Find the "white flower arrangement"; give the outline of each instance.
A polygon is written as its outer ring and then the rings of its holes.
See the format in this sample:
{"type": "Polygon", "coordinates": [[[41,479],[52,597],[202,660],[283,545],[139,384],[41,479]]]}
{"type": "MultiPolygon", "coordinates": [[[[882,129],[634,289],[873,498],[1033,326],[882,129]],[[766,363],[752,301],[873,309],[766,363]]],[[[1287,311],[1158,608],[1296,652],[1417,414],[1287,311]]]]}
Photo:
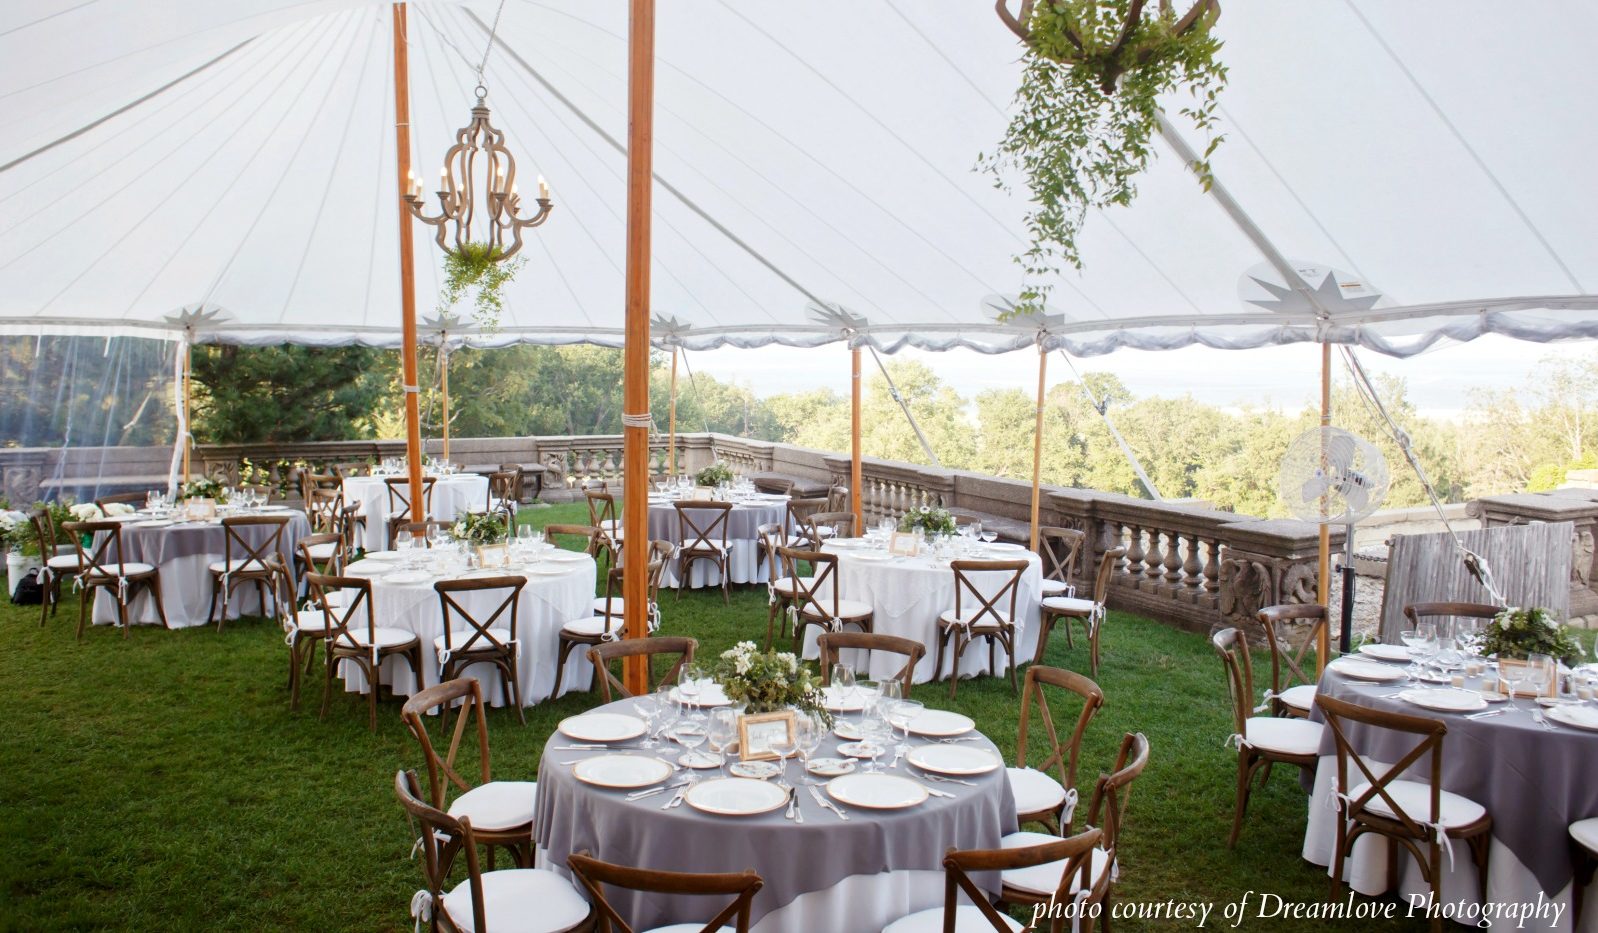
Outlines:
{"type": "Polygon", "coordinates": [[[0,511],[0,550],[20,552],[28,533],[31,529],[28,516],[24,512],[13,510],[0,511]]]}
{"type": "Polygon", "coordinates": [[[105,514],[96,503],[77,503],[68,508],[74,520],[81,522],[99,521],[105,518],[105,514]]]}
{"type": "Polygon", "coordinates": [[[108,517],[115,517],[135,514],[136,510],[133,506],[127,503],[108,503],[104,510],[104,514],[108,517]]]}
{"type": "Polygon", "coordinates": [[[818,713],[830,722],[830,718],[822,707],[819,684],[813,675],[792,652],[760,651],[753,641],[742,641],[721,654],[713,676],[731,700],[744,703],[748,712],[764,712],[790,707],[818,713]]]}

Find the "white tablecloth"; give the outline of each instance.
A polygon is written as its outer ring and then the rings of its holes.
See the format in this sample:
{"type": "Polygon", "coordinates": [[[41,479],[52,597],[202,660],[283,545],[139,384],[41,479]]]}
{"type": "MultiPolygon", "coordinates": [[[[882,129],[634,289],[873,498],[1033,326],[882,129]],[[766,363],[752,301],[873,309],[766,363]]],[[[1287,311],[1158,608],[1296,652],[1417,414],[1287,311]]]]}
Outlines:
{"type": "MultiPolygon", "coordinates": [[[[388,491],[383,476],[346,477],[342,483],[346,503],[361,502],[366,519],[363,548],[369,551],[387,549],[388,491]]],[[[431,496],[430,518],[445,521],[453,521],[462,512],[485,509],[487,505],[488,481],[486,477],[473,473],[437,477],[431,496]]]]}
{"type": "MultiPolygon", "coordinates": [[[[927,652],[913,674],[915,683],[933,681],[939,631],[937,620],[942,611],[954,608],[955,580],[947,561],[939,561],[929,557],[878,559],[887,552],[875,549],[842,549],[828,543],[825,549],[840,556],[838,573],[843,598],[867,602],[874,608],[873,632],[903,637],[924,643],[927,652]]],[[[1030,563],[1020,582],[1016,602],[1016,650],[1022,662],[1032,659],[1037,639],[1042,570],[1039,556],[1023,548],[998,546],[972,559],[1011,560],[1024,557],[1030,563]]],[[[985,643],[978,642],[968,649],[959,668],[962,678],[988,672],[988,652],[985,643]]],[[[903,657],[879,652],[870,659],[869,669],[872,679],[889,679],[903,667],[903,657]]],[[[1004,584],[1004,574],[986,574],[972,581],[989,596],[1004,584]]],[[[820,655],[816,640],[821,630],[811,626],[806,633],[803,657],[813,660],[820,655]]],[[[1001,674],[1007,661],[1001,644],[994,655],[1001,674]]],[[[844,652],[844,661],[858,664],[860,659],[849,657],[857,652],[844,652]]],[[[962,607],[969,613],[980,607],[967,604],[962,607]]],[[[999,608],[1007,609],[1007,598],[999,608]]]]}
{"type": "MultiPolygon", "coordinates": [[[[169,625],[174,628],[207,625],[212,589],[209,563],[224,560],[226,533],[218,520],[153,527],[142,526],[139,521],[126,521],[121,532],[126,561],[154,564],[159,570],[164,607],[169,625]]],[[[226,607],[228,619],[245,614],[258,614],[271,608],[271,602],[263,608],[252,583],[238,584],[226,607]]],[[[306,514],[293,510],[281,540],[282,552],[292,570],[296,542],[311,531],[306,514]]],[[[130,607],[129,620],[137,624],[161,624],[153,599],[142,588],[130,607]]],[[[109,624],[117,622],[116,602],[108,592],[102,590],[97,594],[91,618],[95,624],[109,624]]],[[[269,527],[248,526],[240,529],[243,539],[258,544],[271,534],[269,527]]],[[[218,615],[222,615],[222,603],[218,597],[218,615]]],[[[235,551],[235,558],[246,556],[235,551]]]]}
{"type": "MultiPolygon", "coordinates": [[[[746,502],[735,502],[727,520],[727,541],[729,549],[729,578],[732,583],[764,583],[770,570],[760,561],[757,528],[764,524],[781,524],[785,521],[787,499],[783,497],[762,497],[746,502]]],[[[685,539],[676,508],[668,501],[652,498],[649,504],[649,535],[652,540],[666,540],[679,545],[695,536],[690,531],[685,539]]],[[[721,586],[721,575],[710,561],[695,561],[688,584],[692,588],[721,586]]],[[[670,589],[678,586],[679,568],[674,561],[666,567],[662,585],[670,589]]],[[[715,514],[707,511],[694,517],[703,527],[715,520],[715,514]]],[[[713,541],[720,542],[720,533],[706,536],[713,541]]]]}
{"type": "MultiPolygon", "coordinates": [[[[504,571],[524,575],[528,581],[518,602],[517,639],[521,643],[519,669],[523,704],[531,705],[550,696],[554,688],[559,630],[566,622],[590,616],[597,570],[595,562],[585,555],[575,555],[581,559],[563,562],[538,561],[529,567],[563,569],[558,575],[544,575],[530,571],[504,571]]],[[[372,577],[373,609],[378,625],[415,632],[422,638],[423,687],[439,684],[440,672],[433,640],[443,634],[441,604],[432,583],[394,584],[386,582],[382,571],[397,565],[362,559],[349,565],[348,574],[372,577]]],[[[573,651],[568,660],[561,692],[588,689],[592,668],[583,651],[573,651]]],[[[456,593],[454,599],[481,621],[491,615],[504,596],[490,591],[456,593]]],[[[490,665],[476,664],[462,672],[479,679],[485,701],[497,706],[504,704],[499,672],[490,665]]],[[[397,693],[407,695],[417,691],[403,659],[385,659],[380,679],[397,693]]],[[[354,665],[344,664],[342,672],[348,692],[364,692],[367,687],[364,675],[354,665]]],[[[458,616],[453,622],[459,631],[467,626],[458,616]]],[[[508,614],[498,624],[508,627],[508,614]]]]}

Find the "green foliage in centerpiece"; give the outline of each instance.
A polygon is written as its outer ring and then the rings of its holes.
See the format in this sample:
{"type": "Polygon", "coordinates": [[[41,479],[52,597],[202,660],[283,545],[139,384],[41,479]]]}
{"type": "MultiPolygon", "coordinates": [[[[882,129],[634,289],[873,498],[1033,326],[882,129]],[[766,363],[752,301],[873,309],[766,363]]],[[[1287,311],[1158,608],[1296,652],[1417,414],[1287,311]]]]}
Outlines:
{"type": "Polygon", "coordinates": [[[438,312],[445,316],[468,290],[475,287],[474,316],[478,324],[489,331],[497,328],[503,308],[502,288],[513,280],[526,258],[502,259],[499,250],[481,242],[466,242],[457,251],[446,253],[444,261],[445,277],[439,300],[438,312]]]}
{"type": "Polygon", "coordinates": [[[224,492],[225,486],[219,479],[208,477],[198,477],[183,484],[180,489],[180,499],[199,498],[207,498],[215,500],[219,505],[227,502],[224,492]]]}
{"type": "Polygon", "coordinates": [[[830,725],[832,715],[823,707],[819,679],[790,652],[760,651],[753,641],[742,641],[721,654],[712,671],[712,676],[729,699],[744,704],[749,713],[770,712],[791,707],[803,712],[815,713],[830,725]]]}
{"type": "Polygon", "coordinates": [[[900,519],[898,530],[902,532],[921,530],[929,537],[944,535],[953,535],[957,533],[957,525],[953,516],[947,509],[928,506],[920,506],[907,511],[900,519]]]}
{"type": "Polygon", "coordinates": [[[695,475],[696,483],[701,486],[714,487],[724,483],[731,483],[735,477],[731,468],[725,463],[719,460],[714,463],[702,469],[695,475]]]}
{"type": "Polygon", "coordinates": [[[1557,622],[1547,609],[1539,607],[1526,608],[1508,607],[1499,612],[1488,624],[1483,632],[1482,655],[1496,655],[1501,659],[1526,659],[1531,653],[1545,654],[1568,663],[1574,663],[1580,659],[1580,651],[1577,641],[1564,626],[1557,622]]]}
{"type": "Polygon", "coordinates": [[[503,543],[508,539],[508,529],[502,514],[495,512],[468,512],[451,527],[451,532],[456,539],[478,547],[503,543]]]}

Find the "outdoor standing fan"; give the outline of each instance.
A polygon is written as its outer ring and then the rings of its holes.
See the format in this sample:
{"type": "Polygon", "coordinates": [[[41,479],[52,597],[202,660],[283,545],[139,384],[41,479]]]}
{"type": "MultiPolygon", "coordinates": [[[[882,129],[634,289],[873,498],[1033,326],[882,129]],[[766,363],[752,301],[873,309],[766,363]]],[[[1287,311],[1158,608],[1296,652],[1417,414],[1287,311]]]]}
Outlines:
{"type": "Polygon", "coordinates": [[[1353,549],[1355,524],[1378,509],[1389,489],[1390,477],[1384,457],[1374,445],[1343,429],[1324,426],[1303,433],[1290,444],[1283,458],[1278,479],[1278,494],[1296,518],[1318,524],[1341,524],[1346,526],[1344,550],[1340,648],[1345,653],[1349,650],[1352,627],[1354,588],[1353,549]]]}

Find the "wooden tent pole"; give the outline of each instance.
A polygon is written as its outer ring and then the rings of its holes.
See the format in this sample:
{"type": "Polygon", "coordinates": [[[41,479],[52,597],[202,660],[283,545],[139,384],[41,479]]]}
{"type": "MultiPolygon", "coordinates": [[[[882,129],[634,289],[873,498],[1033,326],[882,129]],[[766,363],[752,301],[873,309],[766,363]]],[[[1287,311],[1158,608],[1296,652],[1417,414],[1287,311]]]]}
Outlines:
{"type": "MultiPolygon", "coordinates": [[[[649,478],[649,397],[652,132],[655,20],[655,0],[630,0],[629,24],[627,186],[627,212],[625,274],[624,406],[623,423],[624,440],[623,581],[625,638],[647,638],[647,498],[649,478]]],[[[647,657],[626,658],[624,676],[626,688],[636,696],[647,691],[647,657]]]]}
{"type": "Polygon", "coordinates": [[[447,345],[447,337],[441,337],[438,356],[441,384],[442,436],[442,458],[447,462],[450,458],[450,428],[449,363],[449,351],[447,345]]]}
{"type": "Polygon", "coordinates": [[[1037,380],[1032,481],[1030,509],[1030,549],[1035,552],[1038,550],[1041,488],[1041,466],[1043,439],[1045,394],[1047,363],[1047,351],[1041,340],[1038,345],[1038,376],[1037,380]]]}
{"type": "MultiPolygon", "coordinates": [[[[1323,520],[1319,527],[1318,554],[1317,599],[1320,605],[1329,606],[1330,550],[1330,525],[1323,520]]],[[[1321,427],[1331,426],[1331,343],[1321,342],[1321,427]]],[[[1323,671],[1328,659],[1330,647],[1330,624],[1320,628],[1317,640],[1317,672],[1323,671]]],[[[1323,440],[1322,459],[1324,464],[1326,453],[1323,440]]],[[[1323,497],[1322,504],[1324,512],[1326,501],[1323,497]]]]}
{"type": "Polygon", "coordinates": [[[191,453],[193,445],[192,414],[192,342],[186,338],[184,342],[184,357],[182,375],[184,437],[180,439],[182,443],[182,466],[183,480],[186,485],[191,480],[191,453]]]}
{"type": "Polygon", "coordinates": [[[677,396],[678,348],[674,343],[672,350],[670,391],[668,462],[667,475],[673,478],[676,474],[676,442],[677,396]]]}
{"type": "Polygon", "coordinates": [[[411,516],[414,520],[423,516],[422,465],[418,395],[417,331],[414,282],[414,257],[410,214],[403,202],[411,173],[408,83],[408,65],[406,4],[400,1],[392,5],[397,187],[398,198],[395,203],[398,214],[402,315],[402,390],[404,399],[411,516]]]}
{"type": "Polygon", "coordinates": [[[850,478],[851,504],[857,534],[864,534],[863,510],[863,479],[861,437],[862,415],[862,360],[860,346],[854,346],[851,351],[851,467],[850,478]]]}

